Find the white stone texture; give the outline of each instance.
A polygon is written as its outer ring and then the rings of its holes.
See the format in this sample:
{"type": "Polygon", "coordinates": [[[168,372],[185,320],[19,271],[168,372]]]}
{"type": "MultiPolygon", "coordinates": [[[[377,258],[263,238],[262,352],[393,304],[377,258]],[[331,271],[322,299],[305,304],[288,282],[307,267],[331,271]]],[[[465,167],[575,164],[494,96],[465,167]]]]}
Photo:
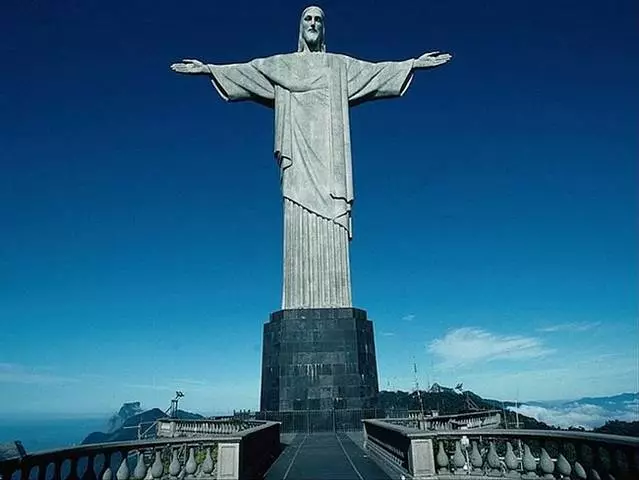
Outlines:
{"type": "Polygon", "coordinates": [[[285,220],[284,284],[282,309],[298,308],[347,307],[352,305],[348,252],[348,244],[352,236],[351,211],[354,198],[353,189],[349,118],[349,105],[379,98],[402,95],[410,82],[413,61],[373,63],[365,62],[342,55],[316,52],[299,52],[254,60],[248,63],[222,66],[209,65],[214,85],[222,97],[229,101],[254,100],[273,104],[275,111],[275,143],[274,152],[280,168],[285,220]]]}
{"type": "Polygon", "coordinates": [[[227,101],[251,100],[274,109],[275,121],[274,154],[280,169],[285,218],[283,309],[352,306],[348,247],[352,234],[351,212],[354,199],[349,118],[349,107],[371,100],[401,96],[409,86],[414,68],[428,68],[446,63],[451,55],[432,52],[407,61],[371,63],[340,54],[326,53],[324,22],[324,13],[317,7],[308,7],[302,12],[298,42],[298,52],[276,55],[243,63],[224,65],[205,64],[197,60],[186,60],[170,67],[180,73],[210,75],[217,92],[227,101]]]}

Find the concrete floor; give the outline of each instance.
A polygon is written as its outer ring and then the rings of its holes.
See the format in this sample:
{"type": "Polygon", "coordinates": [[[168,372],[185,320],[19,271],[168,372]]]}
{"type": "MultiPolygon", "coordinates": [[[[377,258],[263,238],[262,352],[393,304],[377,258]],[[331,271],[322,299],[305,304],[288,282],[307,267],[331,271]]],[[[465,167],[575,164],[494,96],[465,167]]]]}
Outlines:
{"type": "Polygon", "coordinates": [[[265,476],[265,480],[351,480],[386,480],[390,478],[371,460],[363,449],[356,443],[362,434],[335,433],[296,434],[282,435],[282,441],[286,446],[285,450],[271,467],[265,476]]]}

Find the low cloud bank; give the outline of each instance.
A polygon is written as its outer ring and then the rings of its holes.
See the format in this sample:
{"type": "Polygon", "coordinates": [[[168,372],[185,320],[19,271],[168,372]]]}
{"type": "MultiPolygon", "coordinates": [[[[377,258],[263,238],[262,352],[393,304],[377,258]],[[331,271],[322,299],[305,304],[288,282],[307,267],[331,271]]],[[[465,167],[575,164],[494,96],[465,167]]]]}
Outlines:
{"type": "Polygon", "coordinates": [[[592,429],[603,425],[608,421],[612,420],[633,421],[639,421],[639,416],[637,404],[633,402],[622,406],[617,405],[612,408],[606,408],[602,406],[589,404],[572,403],[553,407],[535,406],[522,404],[518,408],[512,407],[510,409],[550,425],[562,428],[575,427],[582,427],[586,429],[592,429]]]}

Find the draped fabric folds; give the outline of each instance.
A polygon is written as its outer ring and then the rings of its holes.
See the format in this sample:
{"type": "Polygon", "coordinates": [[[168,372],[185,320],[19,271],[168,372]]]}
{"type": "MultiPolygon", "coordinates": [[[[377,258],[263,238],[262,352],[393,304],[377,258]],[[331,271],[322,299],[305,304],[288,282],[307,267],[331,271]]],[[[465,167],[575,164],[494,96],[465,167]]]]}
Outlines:
{"type": "Polygon", "coordinates": [[[347,307],[352,306],[349,258],[349,240],[347,230],[340,225],[317,215],[287,199],[284,199],[284,279],[282,309],[302,308],[347,307]]]}
{"type": "Polygon", "coordinates": [[[285,221],[284,276],[283,308],[351,307],[351,296],[348,248],[352,233],[351,212],[354,199],[350,140],[349,107],[366,101],[402,95],[410,83],[414,61],[371,63],[338,54],[314,52],[296,52],[230,65],[208,65],[214,86],[222,97],[229,101],[251,100],[273,108],[275,116],[275,138],[274,153],[280,169],[285,221]]]}

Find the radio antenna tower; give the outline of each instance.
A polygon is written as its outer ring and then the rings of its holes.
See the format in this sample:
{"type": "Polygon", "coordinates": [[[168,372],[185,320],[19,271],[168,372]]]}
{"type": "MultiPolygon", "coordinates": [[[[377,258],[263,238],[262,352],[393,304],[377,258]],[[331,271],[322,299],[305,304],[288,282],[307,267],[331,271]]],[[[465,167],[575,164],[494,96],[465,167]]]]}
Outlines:
{"type": "Polygon", "coordinates": [[[419,387],[419,385],[417,373],[417,366],[415,360],[413,365],[414,369],[415,387],[417,394],[419,403],[421,418],[424,418],[424,411],[423,404],[419,387]]]}

